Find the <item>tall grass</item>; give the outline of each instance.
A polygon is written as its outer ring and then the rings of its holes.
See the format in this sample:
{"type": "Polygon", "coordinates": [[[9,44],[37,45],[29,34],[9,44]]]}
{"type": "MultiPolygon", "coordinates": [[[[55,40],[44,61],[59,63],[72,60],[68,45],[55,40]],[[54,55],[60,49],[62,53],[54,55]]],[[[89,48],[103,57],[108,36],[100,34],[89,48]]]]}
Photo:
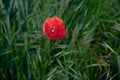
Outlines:
{"type": "Polygon", "coordinates": [[[120,4],[119,0],[0,0],[0,80],[30,80],[119,80],[120,76],[120,42],[119,44],[120,38],[119,39],[120,34],[120,4]],[[45,19],[55,15],[61,17],[63,20],[68,32],[67,36],[63,39],[57,40],[51,40],[44,36],[42,30],[42,25],[45,19]]]}

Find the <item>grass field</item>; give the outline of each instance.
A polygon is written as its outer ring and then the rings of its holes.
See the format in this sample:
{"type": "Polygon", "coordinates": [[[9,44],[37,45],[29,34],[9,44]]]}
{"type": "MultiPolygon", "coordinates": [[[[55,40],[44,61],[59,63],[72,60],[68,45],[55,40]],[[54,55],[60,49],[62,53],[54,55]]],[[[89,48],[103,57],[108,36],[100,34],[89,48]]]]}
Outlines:
{"type": "Polygon", "coordinates": [[[0,0],[0,80],[120,80],[120,0],[0,0]],[[62,39],[56,40],[52,40],[43,35],[42,27],[45,19],[53,16],[58,16],[63,19],[66,28],[68,33],[66,37],[62,39]]]}

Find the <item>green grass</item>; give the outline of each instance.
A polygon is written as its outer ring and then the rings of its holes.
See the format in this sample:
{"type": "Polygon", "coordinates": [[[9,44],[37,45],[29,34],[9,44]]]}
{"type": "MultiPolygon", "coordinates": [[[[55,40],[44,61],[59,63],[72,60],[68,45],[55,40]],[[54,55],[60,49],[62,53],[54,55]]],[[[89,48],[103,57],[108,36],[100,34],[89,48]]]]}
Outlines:
{"type": "Polygon", "coordinates": [[[119,80],[120,78],[120,21],[120,0],[0,0],[0,80],[10,80],[8,79],[17,80],[119,80]],[[44,36],[42,30],[42,25],[45,19],[55,15],[61,17],[63,20],[68,32],[67,36],[65,38],[58,40],[51,40],[44,36]]]}

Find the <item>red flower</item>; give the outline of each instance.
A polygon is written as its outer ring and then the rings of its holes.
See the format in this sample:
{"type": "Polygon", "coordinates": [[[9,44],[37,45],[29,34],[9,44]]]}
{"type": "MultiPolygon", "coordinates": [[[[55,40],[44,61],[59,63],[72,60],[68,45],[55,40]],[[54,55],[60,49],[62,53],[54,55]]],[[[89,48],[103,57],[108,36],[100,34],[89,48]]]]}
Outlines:
{"type": "Polygon", "coordinates": [[[64,38],[66,36],[67,32],[67,30],[65,28],[64,23],[62,19],[56,16],[52,16],[54,17],[48,18],[46,19],[43,24],[43,29],[42,27],[43,31],[48,38],[52,39],[57,40],[61,38],[64,38]]]}

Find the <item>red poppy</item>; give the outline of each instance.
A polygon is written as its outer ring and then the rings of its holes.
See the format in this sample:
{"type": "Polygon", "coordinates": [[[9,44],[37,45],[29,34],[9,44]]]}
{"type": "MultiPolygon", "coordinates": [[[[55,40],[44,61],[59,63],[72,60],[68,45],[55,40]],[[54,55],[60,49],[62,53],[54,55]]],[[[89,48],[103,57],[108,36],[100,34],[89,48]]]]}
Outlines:
{"type": "Polygon", "coordinates": [[[43,24],[43,29],[42,27],[43,31],[48,38],[52,39],[57,40],[61,38],[64,38],[66,36],[67,32],[66,27],[65,29],[64,23],[62,19],[56,16],[52,16],[54,17],[48,18],[46,19],[43,24]]]}

